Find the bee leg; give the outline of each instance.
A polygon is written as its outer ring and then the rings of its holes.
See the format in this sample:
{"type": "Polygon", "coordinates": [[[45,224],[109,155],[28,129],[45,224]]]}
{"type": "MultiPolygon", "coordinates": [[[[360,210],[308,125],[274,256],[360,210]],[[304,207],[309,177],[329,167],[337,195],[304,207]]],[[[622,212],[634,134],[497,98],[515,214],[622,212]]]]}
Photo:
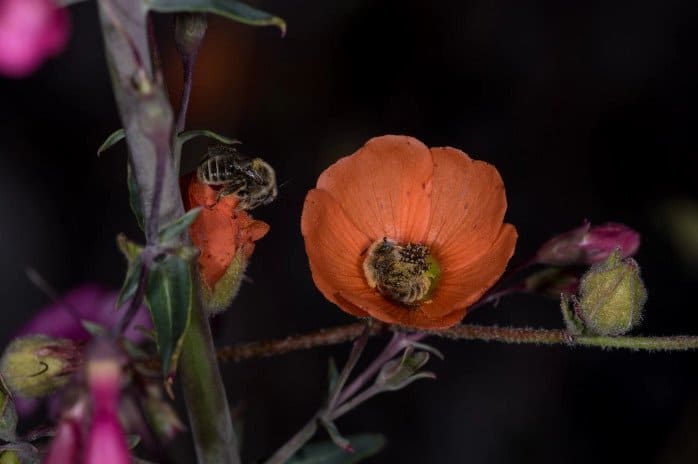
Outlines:
{"type": "Polygon", "coordinates": [[[246,187],[246,183],[244,179],[237,179],[230,182],[223,187],[218,193],[216,200],[216,205],[222,197],[234,194],[239,196],[239,195],[246,187]]]}

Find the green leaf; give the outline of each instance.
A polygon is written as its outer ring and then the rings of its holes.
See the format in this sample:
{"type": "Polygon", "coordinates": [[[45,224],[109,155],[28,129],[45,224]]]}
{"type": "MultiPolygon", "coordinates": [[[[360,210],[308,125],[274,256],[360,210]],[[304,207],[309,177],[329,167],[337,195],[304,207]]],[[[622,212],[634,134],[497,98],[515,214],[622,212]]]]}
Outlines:
{"type": "Polygon", "coordinates": [[[150,10],[166,13],[180,12],[201,13],[210,13],[225,17],[248,25],[257,26],[277,26],[280,30],[283,37],[286,32],[286,24],[284,20],[278,17],[252,7],[244,3],[234,0],[145,0],[146,7],[150,10]]]}
{"type": "Polygon", "coordinates": [[[125,129],[118,129],[108,136],[107,138],[97,150],[97,155],[100,156],[100,155],[126,137],[125,129]]]}
{"type": "Polygon", "coordinates": [[[163,227],[159,233],[159,239],[161,243],[166,243],[178,237],[183,233],[187,231],[191,224],[195,221],[202,209],[202,207],[197,207],[190,210],[177,220],[163,227]]]}
{"type": "Polygon", "coordinates": [[[126,276],[116,303],[116,307],[119,308],[127,301],[134,297],[140,281],[142,269],[142,260],[141,253],[143,249],[141,246],[128,240],[124,234],[117,235],[117,246],[127,259],[128,265],[126,276]]]}
{"type": "Polygon", "coordinates": [[[127,182],[129,193],[129,202],[140,229],[144,231],[144,215],[141,201],[139,188],[132,170],[131,163],[129,160],[127,166],[127,182]]]}
{"type": "Polygon", "coordinates": [[[384,365],[375,380],[375,385],[383,391],[393,391],[402,389],[416,380],[423,378],[435,378],[434,374],[430,372],[418,372],[428,361],[430,356],[428,352],[422,351],[414,351],[414,347],[410,345],[405,349],[401,358],[390,361],[384,365]]]}
{"type": "Polygon", "coordinates": [[[140,435],[134,434],[130,434],[129,436],[128,434],[126,438],[128,450],[132,450],[137,447],[140,442],[141,442],[141,438],[140,435]]]}
{"type": "Polygon", "coordinates": [[[357,463],[380,452],[385,447],[386,441],[384,436],[380,434],[362,434],[347,437],[355,451],[352,453],[348,453],[339,448],[331,441],[327,441],[312,443],[305,446],[288,461],[287,464],[352,464],[357,463]]]}
{"type": "Polygon", "coordinates": [[[212,131],[206,130],[190,130],[178,134],[177,139],[179,143],[183,144],[194,138],[204,136],[213,139],[223,144],[230,145],[242,143],[239,140],[233,139],[216,133],[212,131]]]}
{"type": "Polygon", "coordinates": [[[93,337],[99,337],[107,335],[107,329],[103,325],[84,319],[80,321],[84,329],[93,337]]]}
{"type": "Polygon", "coordinates": [[[189,265],[185,259],[175,255],[167,255],[162,259],[155,262],[150,270],[146,290],[146,302],[152,317],[159,349],[163,374],[167,376],[175,371],[182,340],[189,323],[192,304],[192,284],[189,265]]]}
{"type": "Polygon", "coordinates": [[[6,391],[4,385],[0,385],[0,440],[8,442],[13,442],[16,438],[17,414],[12,400],[6,391]]]}

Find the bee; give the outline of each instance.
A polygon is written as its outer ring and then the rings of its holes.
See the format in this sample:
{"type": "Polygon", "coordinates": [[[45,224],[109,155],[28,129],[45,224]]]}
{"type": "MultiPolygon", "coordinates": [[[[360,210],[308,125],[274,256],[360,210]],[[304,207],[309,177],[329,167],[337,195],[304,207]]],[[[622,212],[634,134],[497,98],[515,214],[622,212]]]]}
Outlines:
{"type": "Polygon", "coordinates": [[[367,251],[367,257],[363,264],[364,272],[368,283],[371,288],[375,288],[384,296],[409,308],[416,308],[428,295],[432,285],[432,280],[426,273],[428,267],[429,249],[423,245],[413,244],[400,245],[388,239],[384,238],[373,243],[367,251]]]}
{"type": "Polygon", "coordinates": [[[237,208],[245,210],[251,210],[259,206],[271,203],[276,197],[278,192],[276,182],[275,171],[269,164],[260,158],[250,158],[243,155],[233,148],[221,144],[210,148],[204,158],[197,167],[197,179],[201,182],[212,186],[221,188],[217,196],[217,202],[223,197],[229,195],[235,195],[241,200],[237,208]]]}

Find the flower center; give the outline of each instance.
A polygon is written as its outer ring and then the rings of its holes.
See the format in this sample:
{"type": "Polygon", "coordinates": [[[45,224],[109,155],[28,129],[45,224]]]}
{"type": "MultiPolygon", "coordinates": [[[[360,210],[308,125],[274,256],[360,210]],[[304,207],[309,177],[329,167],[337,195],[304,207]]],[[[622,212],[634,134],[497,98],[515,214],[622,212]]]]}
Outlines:
{"type": "Polygon", "coordinates": [[[434,289],[440,273],[438,263],[433,259],[427,246],[416,243],[399,244],[387,238],[383,238],[375,242],[368,248],[363,265],[365,277],[370,287],[376,289],[385,297],[402,304],[409,308],[416,308],[430,297],[434,289]]]}

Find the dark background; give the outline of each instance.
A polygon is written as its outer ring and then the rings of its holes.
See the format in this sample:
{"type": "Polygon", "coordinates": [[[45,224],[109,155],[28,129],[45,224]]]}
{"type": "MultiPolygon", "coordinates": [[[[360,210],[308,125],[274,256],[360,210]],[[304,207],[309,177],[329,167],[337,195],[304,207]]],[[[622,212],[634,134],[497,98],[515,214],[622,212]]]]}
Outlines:
{"type": "MultiPolygon", "coordinates": [[[[252,28],[213,17],[197,69],[189,128],[209,128],[243,140],[243,152],[263,156],[275,167],[282,186],[277,202],[254,213],[272,225],[271,233],[259,243],[245,284],[233,308],[214,322],[221,344],[266,339],[350,322],[351,318],[323,299],[310,278],[299,226],[303,198],[322,170],[338,157],[351,153],[371,137],[388,133],[413,135],[430,146],[452,145],[496,165],[506,182],[509,205],[507,217],[520,234],[514,262],[523,260],[551,235],[582,223],[618,220],[641,230],[644,242],[637,256],[650,293],[641,334],[698,333],[696,302],[698,215],[694,160],[698,147],[693,118],[698,102],[696,49],[698,9],[694,2],[660,1],[565,2],[475,1],[265,1],[261,6],[286,18],[290,30],[283,40],[273,28],[252,28]]],[[[369,462],[568,463],[605,462],[698,463],[698,353],[642,353],[432,340],[446,355],[446,362],[432,361],[439,381],[421,381],[400,392],[376,398],[338,422],[342,433],[382,432],[389,438],[388,448],[369,462]]],[[[6,342],[15,329],[48,301],[25,277],[24,266],[34,266],[59,290],[91,280],[119,287],[125,265],[113,242],[117,232],[140,237],[127,203],[123,146],[97,158],[94,150],[119,124],[107,75],[94,5],[88,3],[72,8],[73,30],[69,49],[30,78],[18,81],[0,80],[0,303],[0,340],[6,342]]],[[[341,362],[349,352],[348,345],[223,366],[231,402],[244,406],[246,461],[264,458],[297,430],[321,404],[329,355],[341,362]]],[[[520,296],[473,313],[468,322],[561,327],[556,301],[520,296]]],[[[182,80],[169,17],[159,17],[157,27],[170,92],[177,103],[182,80]]],[[[188,145],[186,163],[193,166],[206,149],[206,141],[188,145]]],[[[380,349],[383,339],[371,342],[369,354],[380,349]]]]}

